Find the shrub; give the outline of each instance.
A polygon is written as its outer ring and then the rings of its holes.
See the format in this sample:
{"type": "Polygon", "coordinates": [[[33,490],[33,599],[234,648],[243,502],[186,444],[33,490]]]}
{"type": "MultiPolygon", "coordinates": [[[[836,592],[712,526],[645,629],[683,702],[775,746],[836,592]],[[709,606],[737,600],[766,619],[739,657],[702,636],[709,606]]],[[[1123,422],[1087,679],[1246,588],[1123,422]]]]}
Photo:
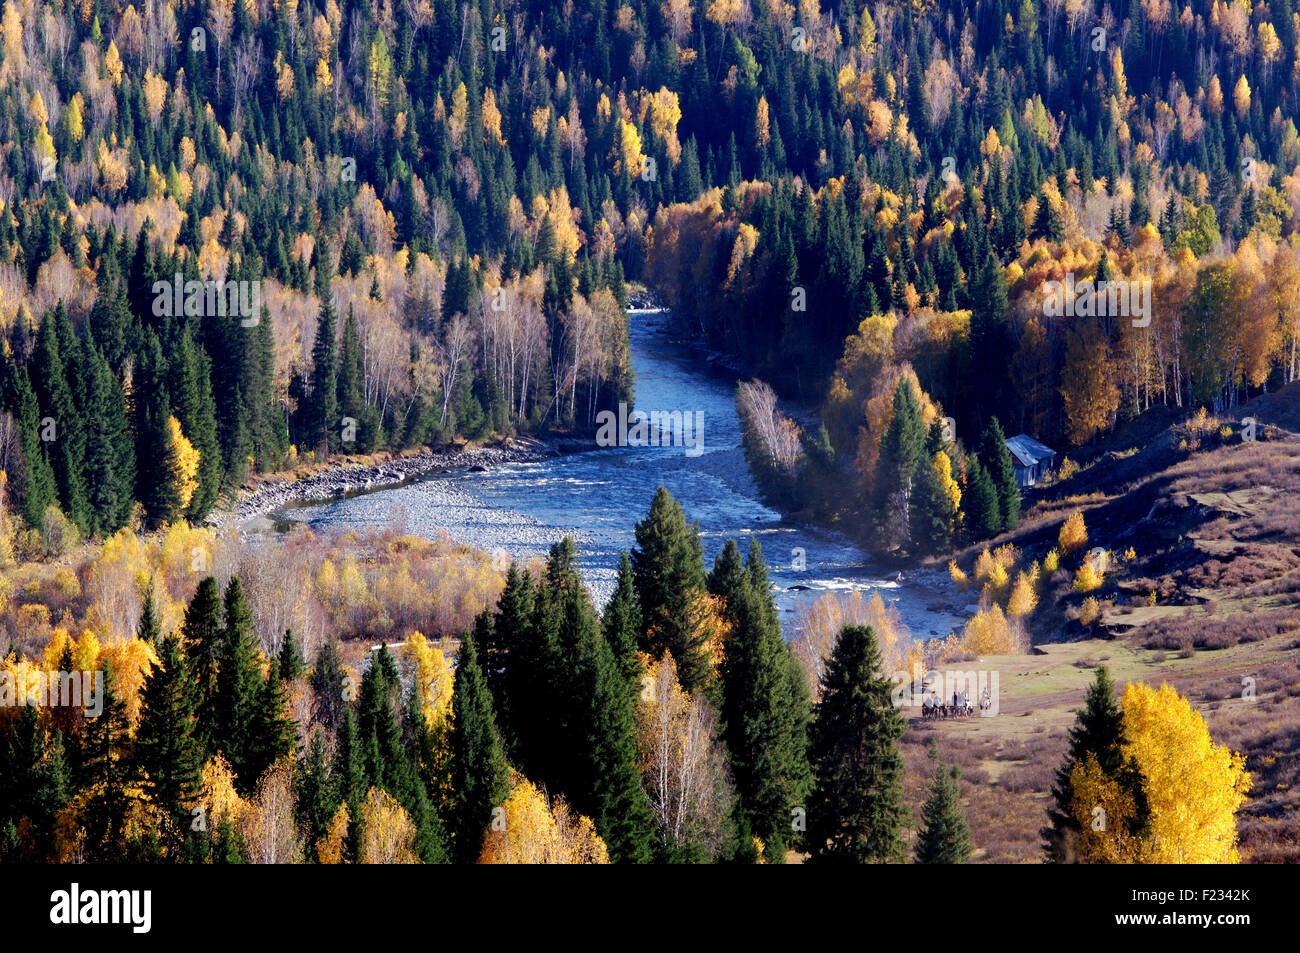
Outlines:
{"type": "Polygon", "coordinates": [[[1100,605],[1096,597],[1090,596],[1085,599],[1080,608],[1079,615],[1079,623],[1085,627],[1090,627],[1097,621],[1100,616],[1100,605]]]}

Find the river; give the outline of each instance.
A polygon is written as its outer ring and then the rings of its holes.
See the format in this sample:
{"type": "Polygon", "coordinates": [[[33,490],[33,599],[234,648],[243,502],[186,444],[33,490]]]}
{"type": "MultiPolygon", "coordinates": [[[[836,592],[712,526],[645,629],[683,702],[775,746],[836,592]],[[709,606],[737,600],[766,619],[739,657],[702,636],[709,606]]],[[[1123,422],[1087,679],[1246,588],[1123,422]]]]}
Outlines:
{"type": "Polygon", "coordinates": [[[635,545],[634,524],[644,516],[658,486],[662,484],[682,504],[688,519],[699,523],[709,567],[728,538],[736,538],[744,553],[757,535],[768,563],[787,639],[797,631],[799,608],[826,591],[879,591],[886,602],[896,604],[913,637],[943,636],[961,627],[967,603],[940,569],[917,568],[886,572],[843,534],[787,521],[762,503],[745,462],[734,404],[735,375],[719,369],[668,337],[664,312],[634,309],[630,314],[630,341],[637,410],[702,414],[702,453],[679,446],[612,446],[561,456],[536,462],[502,465],[484,471],[452,470],[395,487],[318,504],[285,508],[277,517],[306,523],[316,530],[363,528],[398,520],[411,532],[432,538],[440,530],[489,552],[522,560],[545,555],[551,545],[567,535],[575,540],[582,576],[600,605],[612,592],[620,552],[635,545]]]}

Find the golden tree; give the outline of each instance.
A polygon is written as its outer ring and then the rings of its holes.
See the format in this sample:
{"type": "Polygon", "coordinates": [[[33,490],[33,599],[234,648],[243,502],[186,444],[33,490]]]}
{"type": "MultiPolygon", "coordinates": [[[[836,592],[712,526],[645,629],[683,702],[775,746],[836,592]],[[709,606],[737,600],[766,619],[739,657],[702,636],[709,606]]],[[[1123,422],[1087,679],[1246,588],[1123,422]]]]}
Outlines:
{"type": "Polygon", "coordinates": [[[1128,685],[1122,701],[1127,738],[1124,755],[1134,757],[1142,774],[1151,814],[1149,835],[1144,839],[1140,860],[1145,863],[1238,863],[1236,814],[1253,783],[1243,756],[1214,743],[1202,715],[1167,682],[1157,689],[1140,682],[1128,685]]]}
{"type": "Polygon", "coordinates": [[[518,777],[509,797],[497,811],[488,829],[479,862],[485,864],[603,864],[609,863],[606,845],[596,832],[590,819],[571,811],[562,797],[556,797],[550,807],[539,789],[526,779],[518,777]]]}
{"type": "Polygon", "coordinates": [[[362,808],[363,831],[359,851],[359,862],[367,864],[414,864],[419,863],[415,848],[416,828],[406,812],[399,803],[383,790],[372,786],[362,808]]]}

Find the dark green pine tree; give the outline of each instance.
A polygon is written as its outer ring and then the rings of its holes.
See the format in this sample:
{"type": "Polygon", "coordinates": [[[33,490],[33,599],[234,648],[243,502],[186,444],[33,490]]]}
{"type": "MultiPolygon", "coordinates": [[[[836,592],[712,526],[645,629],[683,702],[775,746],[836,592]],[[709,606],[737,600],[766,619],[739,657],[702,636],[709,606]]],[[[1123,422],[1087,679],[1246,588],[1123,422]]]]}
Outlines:
{"type": "Polygon", "coordinates": [[[916,863],[927,864],[964,864],[968,862],[972,849],[969,828],[960,804],[960,769],[955,765],[949,766],[938,763],[937,754],[932,742],[931,757],[936,763],[936,770],[927,798],[922,807],[922,822],[914,849],[916,863]]]}
{"type": "Polygon", "coordinates": [[[453,856],[460,863],[474,863],[478,858],[494,808],[501,806],[507,794],[507,765],[495,723],[491,696],[478,661],[472,634],[467,632],[463,638],[458,656],[453,692],[453,725],[451,741],[453,786],[455,801],[452,813],[453,856]]]}
{"type": "Polygon", "coordinates": [[[996,417],[992,417],[982,434],[979,454],[981,464],[990,477],[998,497],[999,531],[1011,531],[1019,526],[1020,498],[1020,489],[1015,476],[1014,464],[1001,427],[996,417]]]}
{"type": "Polygon", "coordinates": [[[337,446],[340,433],[337,394],[338,359],[337,322],[327,275],[322,285],[318,276],[317,294],[321,302],[318,326],[312,352],[311,384],[307,417],[308,429],[305,445],[327,452],[332,447],[337,446]]]}
{"type": "Polygon", "coordinates": [[[294,638],[291,629],[286,629],[278,657],[280,677],[287,682],[292,682],[301,676],[305,670],[305,662],[294,638]]]}
{"type": "Polygon", "coordinates": [[[120,862],[124,858],[126,843],[126,822],[131,800],[129,788],[133,769],[131,764],[129,722],[124,703],[118,695],[112,665],[105,665],[103,674],[102,709],[97,717],[86,719],[81,753],[82,759],[77,788],[91,793],[81,813],[82,827],[86,836],[86,855],[91,862],[104,863],[120,862]]]}
{"type": "Polygon", "coordinates": [[[641,612],[635,586],[635,578],[631,561],[627,553],[623,552],[620,557],[616,588],[605,608],[602,619],[603,635],[613,653],[621,674],[633,696],[638,695],[641,689],[640,682],[642,667],[638,654],[638,646],[643,634],[641,612]]]}
{"type": "Polygon", "coordinates": [[[30,365],[30,375],[42,417],[42,437],[48,445],[48,457],[53,471],[61,509],[84,533],[91,527],[84,474],[86,431],[71,390],[71,382],[77,380],[75,355],[63,355],[58,328],[62,308],[50,313],[41,323],[30,365]]]}
{"type": "Polygon", "coordinates": [[[492,695],[502,738],[507,752],[514,758],[519,759],[519,732],[516,727],[514,713],[521,704],[526,711],[529,700],[528,690],[537,672],[522,667],[521,659],[527,659],[533,638],[534,593],[531,574],[512,562],[507,574],[506,584],[498,601],[489,639],[486,643],[475,642],[480,648],[484,675],[492,695]]]}
{"type": "Polygon", "coordinates": [[[261,766],[256,734],[262,699],[263,677],[252,635],[252,617],[237,576],[231,576],[224,597],[225,619],[222,631],[214,703],[214,735],[209,743],[209,754],[223,752],[235,773],[240,794],[246,794],[255,788],[261,766]]]}
{"type": "Polygon", "coordinates": [[[995,408],[1003,406],[1010,389],[1009,358],[1015,351],[1007,318],[1008,300],[1004,272],[991,250],[986,250],[981,261],[973,269],[970,286],[971,319],[969,336],[971,353],[969,373],[970,389],[963,407],[964,422],[972,430],[995,408]]]}
{"type": "Polygon", "coordinates": [[[361,831],[362,808],[366,798],[368,787],[355,717],[350,706],[342,709],[339,728],[336,737],[331,772],[331,779],[334,787],[332,804],[347,804],[350,819],[349,828],[349,852],[354,858],[361,831]]]}
{"type": "MultiPolygon", "coordinates": [[[[355,421],[359,432],[367,429],[360,426],[365,416],[365,407],[363,391],[364,375],[358,325],[353,310],[349,307],[343,330],[342,348],[339,357],[336,401],[340,418],[347,417],[355,421]]],[[[358,446],[354,439],[354,443],[341,447],[345,453],[370,452],[371,446],[358,446]]]]}
{"type": "Polygon", "coordinates": [[[809,786],[808,741],[809,703],[805,681],[781,633],[765,567],[755,539],[745,573],[745,583],[728,610],[735,622],[726,643],[722,669],[724,739],[730,752],[737,794],[736,811],[737,831],[748,832],[764,842],[768,859],[780,863],[793,834],[794,809],[802,805],[809,786]]]}
{"type": "Polygon", "coordinates": [[[1134,818],[1130,820],[1130,833],[1140,834],[1149,821],[1149,806],[1141,773],[1133,757],[1125,758],[1123,749],[1126,739],[1123,715],[1107,665],[1098,668],[1085,700],[1069,733],[1069,746],[1065,759],[1057,771],[1049,815],[1050,824],[1041,830],[1048,859],[1056,863],[1074,862],[1073,839],[1080,829],[1073,812],[1073,790],[1070,778],[1075,766],[1093,754],[1104,775],[1118,782],[1133,798],[1136,809],[1134,818]]]}
{"type": "Polygon", "coordinates": [[[891,550],[907,545],[911,538],[910,499],[917,469],[923,460],[926,433],[917,396],[908,380],[902,379],[895,390],[891,421],[883,436],[872,489],[872,508],[877,539],[882,549],[891,550]]]}
{"type": "Polygon", "coordinates": [[[651,861],[654,836],[654,818],[642,786],[636,738],[636,697],[628,689],[628,682],[610,645],[593,625],[587,630],[581,652],[579,681],[586,695],[585,730],[580,742],[586,761],[586,787],[589,794],[575,799],[589,810],[592,821],[608,847],[611,860],[616,863],[647,863],[651,861]]]}
{"type": "Polygon", "coordinates": [[[157,616],[152,582],[146,591],[145,598],[136,632],[136,637],[158,649],[162,648],[160,641],[161,635],[160,626],[157,616]]]}
{"type": "Polygon", "coordinates": [[[698,525],[688,526],[681,506],[662,485],[657,490],[647,515],[635,528],[637,547],[632,551],[631,559],[646,635],[640,647],[657,660],[666,651],[671,652],[677,665],[680,684],[687,693],[707,687],[713,677],[704,634],[691,629],[689,605],[707,583],[698,525]]]}
{"type": "Polygon", "coordinates": [[[909,501],[910,523],[910,536],[913,548],[918,554],[931,555],[946,551],[951,543],[952,519],[951,501],[938,473],[930,463],[931,457],[927,454],[917,468],[909,501]]]}
{"type": "Polygon", "coordinates": [[[189,810],[200,783],[203,752],[196,734],[195,686],[179,636],[171,634],[163,641],[159,655],[160,663],[146,677],[142,690],[140,723],[137,731],[135,753],[144,789],[151,802],[166,814],[172,825],[164,832],[164,841],[170,849],[178,851],[190,826],[189,810]]]}
{"type": "Polygon", "coordinates": [[[891,701],[892,684],[882,673],[882,660],[873,629],[849,625],[842,630],[822,678],[822,699],[815,705],[811,747],[815,784],[807,808],[807,844],[812,862],[864,863],[901,861],[904,849],[902,831],[909,818],[902,801],[903,758],[896,745],[906,726],[891,701]]]}
{"type": "Polygon", "coordinates": [[[1003,523],[997,491],[987,471],[976,458],[969,458],[967,465],[967,482],[966,493],[963,498],[967,526],[973,541],[989,539],[999,534],[1003,523]]]}
{"type": "Polygon", "coordinates": [[[136,418],[136,497],[143,506],[150,521],[155,524],[174,521],[181,513],[181,497],[176,475],[179,471],[179,451],[169,427],[170,401],[166,384],[166,365],[158,338],[146,329],[147,341],[142,349],[137,373],[133,381],[136,418]]]}
{"type": "Polygon", "coordinates": [[[186,610],[182,626],[184,645],[198,693],[196,703],[199,719],[198,733],[205,753],[213,753],[216,734],[215,705],[218,666],[222,651],[223,630],[221,624],[221,605],[219,588],[215,577],[208,576],[201,580],[186,610]]]}
{"type": "Polygon", "coordinates": [[[106,362],[87,340],[83,360],[87,375],[83,423],[86,433],[85,469],[88,509],[88,524],[91,532],[108,535],[121,527],[129,516],[134,495],[135,471],[134,448],[129,439],[121,441],[125,418],[122,395],[106,362]]]}
{"type": "Polygon", "coordinates": [[[221,453],[214,400],[211,387],[208,356],[203,348],[193,342],[187,329],[181,335],[170,365],[169,392],[173,408],[183,433],[200,454],[196,486],[185,513],[192,519],[200,520],[207,515],[220,493],[222,476],[221,453]]]}
{"type": "Polygon", "coordinates": [[[297,742],[297,723],[289,714],[287,689],[277,660],[272,660],[260,690],[252,723],[251,742],[249,753],[250,773],[253,778],[258,778],[281,759],[293,753],[297,742]]]}
{"type": "Polygon", "coordinates": [[[45,510],[57,501],[57,488],[47,449],[48,443],[42,440],[42,427],[37,398],[31,386],[28,374],[26,370],[15,373],[14,400],[17,411],[23,460],[20,481],[16,481],[15,490],[19,496],[23,517],[30,527],[42,526],[45,510]]]}
{"type": "Polygon", "coordinates": [[[339,806],[337,787],[331,773],[324,730],[318,729],[313,731],[304,758],[298,762],[295,788],[297,793],[296,812],[299,825],[305,835],[307,856],[314,861],[320,860],[316,852],[317,844],[325,836],[328,826],[339,806]]]}

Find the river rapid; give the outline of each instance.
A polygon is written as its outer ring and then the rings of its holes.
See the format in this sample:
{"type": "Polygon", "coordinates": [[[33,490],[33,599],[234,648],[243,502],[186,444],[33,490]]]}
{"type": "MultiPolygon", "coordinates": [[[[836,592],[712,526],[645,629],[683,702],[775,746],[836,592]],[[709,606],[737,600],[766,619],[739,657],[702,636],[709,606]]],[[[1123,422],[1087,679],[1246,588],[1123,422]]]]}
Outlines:
{"type": "Polygon", "coordinates": [[[913,638],[940,637],[960,628],[967,614],[966,602],[941,569],[919,568],[886,571],[844,534],[788,521],[761,501],[745,461],[734,401],[736,377],[670,337],[662,310],[634,310],[629,313],[631,358],[635,374],[635,408],[640,411],[680,412],[703,424],[701,446],[608,446],[562,456],[479,469],[457,468],[393,487],[316,504],[290,506],[276,512],[277,519],[305,523],[317,531],[360,529],[401,521],[407,531],[432,538],[441,530],[471,545],[520,560],[543,555],[566,534],[575,540],[581,573],[599,606],[613,590],[620,552],[635,546],[634,526],[645,514],[657,487],[662,484],[682,505],[689,521],[698,521],[709,567],[728,538],[736,538],[744,554],[757,536],[767,560],[786,638],[796,634],[800,609],[825,592],[879,591],[886,603],[895,603],[913,638]]]}

